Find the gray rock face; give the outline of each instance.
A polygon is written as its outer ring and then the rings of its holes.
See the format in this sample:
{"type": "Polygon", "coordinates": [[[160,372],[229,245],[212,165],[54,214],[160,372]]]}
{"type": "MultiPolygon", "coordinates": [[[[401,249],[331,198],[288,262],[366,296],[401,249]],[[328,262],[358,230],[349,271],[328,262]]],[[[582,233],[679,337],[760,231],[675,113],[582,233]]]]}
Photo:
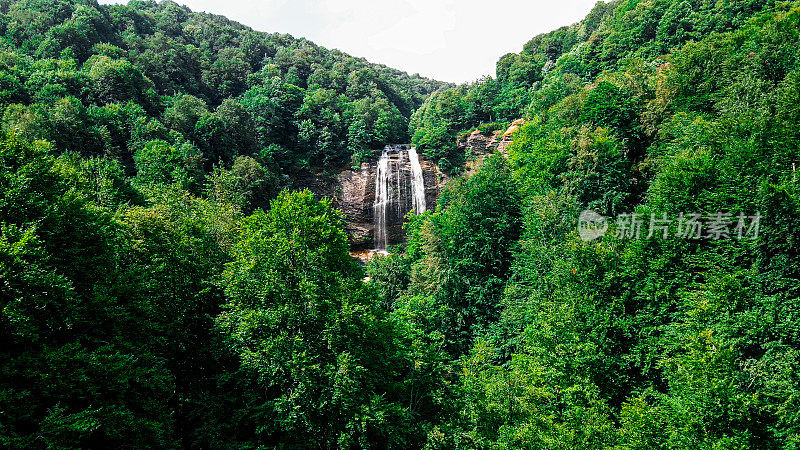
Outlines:
{"type": "Polygon", "coordinates": [[[476,130],[469,134],[457,140],[457,147],[461,150],[463,149],[467,155],[477,159],[496,151],[504,155],[507,147],[512,142],[513,134],[525,123],[525,119],[517,119],[511,123],[504,132],[496,131],[489,135],[485,135],[476,130]]]}
{"type": "Polygon", "coordinates": [[[525,123],[524,119],[517,119],[511,123],[509,127],[503,132],[495,131],[490,135],[486,135],[476,130],[469,134],[464,136],[460,136],[457,140],[457,147],[459,151],[463,151],[467,157],[467,161],[464,167],[463,174],[468,177],[476,173],[482,164],[484,158],[493,153],[498,153],[507,157],[506,149],[512,143],[514,133],[525,123]]]}
{"type": "Polygon", "coordinates": [[[499,132],[495,132],[490,136],[485,135],[476,130],[464,138],[459,139],[457,142],[457,146],[459,150],[463,149],[468,156],[473,157],[480,157],[492,152],[497,148],[498,142],[499,132]]]}
{"type": "Polygon", "coordinates": [[[333,196],[334,206],[341,210],[347,219],[346,228],[352,244],[362,246],[372,242],[373,222],[373,202],[375,194],[375,163],[363,163],[359,171],[346,170],[340,173],[335,186],[336,191],[333,196]]]}
{"type": "MultiPolygon", "coordinates": [[[[374,159],[367,163],[363,163],[359,171],[347,170],[340,172],[332,189],[333,205],[343,212],[347,221],[346,228],[352,244],[355,248],[372,248],[374,243],[374,205],[376,184],[377,159],[381,152],[376,150],[374,159]]],[[[409,145],[397,145],[389,149],[389,189],[390,205],[387,209],[387,231],[389,243],[394,244],[404,241],[404,231],[402,226],[405,221],[405,215],[412,210],[412,170],[408,155],[409,145]]],[[[445,175],[424,156],[420,155],[420,165],[423,175],[427,208],[433,210],[441,188],[446,180],[445,175]]]]}

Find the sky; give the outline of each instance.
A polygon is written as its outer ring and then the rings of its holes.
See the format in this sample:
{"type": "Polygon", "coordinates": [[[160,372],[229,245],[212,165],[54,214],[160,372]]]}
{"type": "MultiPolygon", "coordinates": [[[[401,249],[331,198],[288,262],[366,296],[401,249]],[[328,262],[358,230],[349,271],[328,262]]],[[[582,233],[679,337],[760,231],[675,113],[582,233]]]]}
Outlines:
{"type": "MultiPolygon", "coordinates": [[[[528,40],[536,35],[579,21],[587,15],[597,0],[538,0],[522,1],[500,0],[288,0],[175,0],[198,12],[203,11],[222,15],[260,31],[287,33],[297,37],[304,37],[321,46],[338,49],[353,56],[366,58],[372,62],[381,63],[411,73],[416,73],[439,80],[459,83],[473,81],[484,75],[495,75],[495,62],[504,54],[519,51],[528,40]]],[[[101,3],[126,3],[120,0],[101,0],[101,3]]]]}

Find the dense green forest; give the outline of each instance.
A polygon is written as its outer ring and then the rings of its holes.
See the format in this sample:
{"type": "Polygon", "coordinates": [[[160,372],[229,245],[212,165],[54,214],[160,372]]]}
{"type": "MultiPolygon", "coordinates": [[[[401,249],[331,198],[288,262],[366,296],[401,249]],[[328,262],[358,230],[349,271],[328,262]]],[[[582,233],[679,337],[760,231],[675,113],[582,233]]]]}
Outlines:
{"type": "Polygon", "coordinates": [[[47,140],[60,152],[73,152],[85,157],[112,156],[128,176],[134,174],[143,182],[181,181],[182,186],[198,194],[213,168],[229,169],[238,157],[248,158],[241,165],[254,166],[253,158],[269,176],[268,185],[289,186],[306,172],[325,172],[358,162],[373,149],[389,142],[407,142],[407,119],[428,94],[446,84],[407,74],[317,46],[305,40],[283,35],[257,32],[219,16],[195,13],[172,2],[131,1],[128,5],[100,6],[94,1],[25,0],[0,2],[0,68],[0,98],[3,104],[2,128],[7,133],[14,129],[26,140],[47,140]]]}
{"type": "Polygon", "coordinates": [[[623,0],[598,4],[582,22],[533,38],[520,52],[499,59],[496,76],[457,86],[409,75],[287,36],[256,32],[217,16],[194,13],[171,2],[100,6],[92,1],[0,1],[0,100],[3,134],[0,147],[0,446],[6,448],[615,448],[797,448],[800,444],[800,199],[800,2],[749,1],[623,0]],[[385,143],[410,141],[454,175],[470,156],[455,144],[460,133],[503,129],[516,118],[526,118],[509,147],[449,182],[433,211],[408,218],[406,242],[362,268],[350,255],[341,212],[303,188],[303,180],[357,164],[385,143]],[[620,217],[665,218],[688,214],[727,219],[727,235],[680,235],[677,220],[662,232],[634,238],[620,217]],[[606,235],[589,241],[579,233],[579,214],[588,208],[610,219],[606,235]],[[760,216],[760,229],[736,236],[738,213],[760,216]]]}

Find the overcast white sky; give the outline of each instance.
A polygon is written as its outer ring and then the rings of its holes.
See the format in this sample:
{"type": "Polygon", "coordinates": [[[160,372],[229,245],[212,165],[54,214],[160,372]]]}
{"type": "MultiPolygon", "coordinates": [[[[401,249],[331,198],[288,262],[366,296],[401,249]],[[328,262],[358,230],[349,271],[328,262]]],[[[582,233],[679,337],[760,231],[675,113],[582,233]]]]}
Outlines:
{"type": "MultiPolygon", "coordinates": [[[[176,0],[194,10],[220,14],[260,31],[288,33],[296,37],[304,37],[327,48],[336,48],[354,56],[444,81],[459,82],[473,81],[484,75],[494,75],[496,62],[504,53],[520,51],[524,43],[534,36],[579,21],[588,14],[597,0],[536,0],[524,1],[502,0],[277,0],[176,0]]],[[[101,3],[127,3],[121,0],[101,0],[101,3]]]]}

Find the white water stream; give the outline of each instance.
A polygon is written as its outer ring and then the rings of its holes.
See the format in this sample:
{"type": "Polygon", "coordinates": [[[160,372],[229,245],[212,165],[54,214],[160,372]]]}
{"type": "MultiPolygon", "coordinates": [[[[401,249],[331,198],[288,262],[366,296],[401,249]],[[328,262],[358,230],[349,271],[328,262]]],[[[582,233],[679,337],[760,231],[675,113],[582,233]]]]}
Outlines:
{"type": "Polygon", "coordinates": [[[425,212],[426,206],[424,178],[418,155],[415,148],[411,147],[407,152],[410,169],[410,177],[408,167],[404,167],[403,146],[385,146],[377,164],[375,190],[375,197],[373,206],[374,218],[374,242],[376,251],[386,251],[389,243],[389,228],[393,225],[389,219],[402,220],[404,212],[410,211],[409,206],[418,214],[425,212]],[[407,187],[410,178],[411,191],[407,193],[407,187]],[[411,196],[411,201],[406,197],[411,196]]]}

